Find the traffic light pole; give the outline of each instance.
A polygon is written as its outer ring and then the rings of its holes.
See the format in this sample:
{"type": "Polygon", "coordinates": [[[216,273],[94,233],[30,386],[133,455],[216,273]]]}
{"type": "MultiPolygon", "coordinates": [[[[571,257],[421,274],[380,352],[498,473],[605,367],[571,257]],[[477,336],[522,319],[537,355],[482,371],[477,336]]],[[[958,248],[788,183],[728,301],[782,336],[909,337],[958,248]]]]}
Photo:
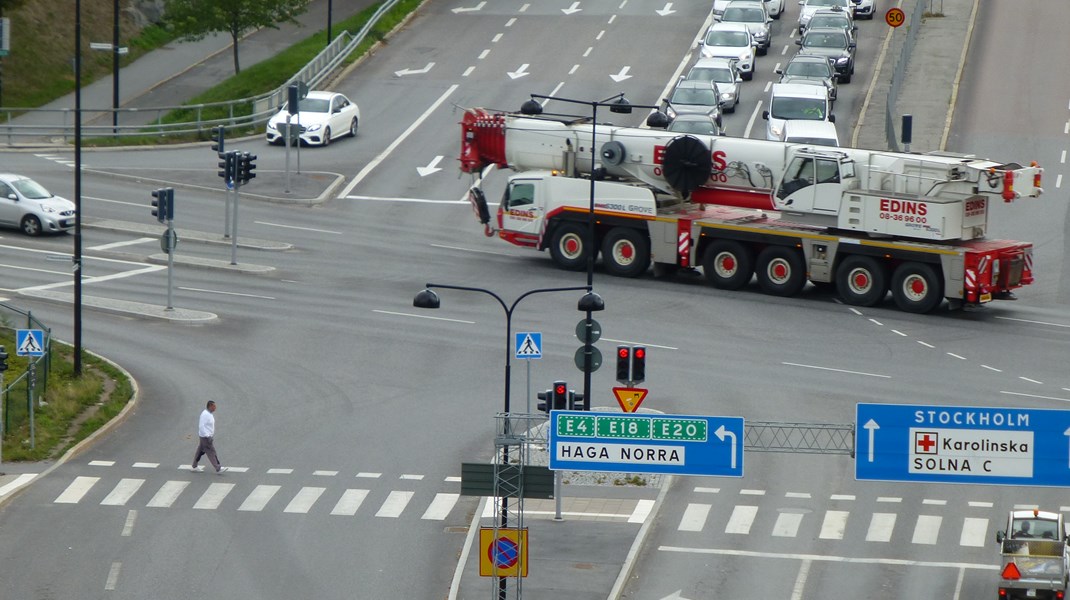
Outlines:
{"type": "Polygon", "coordinates": [[[173,310],[173,276],[174,254],[177,237],[174,231],[173,218],[173,199],[172,205],[169,211],[169,217],[167,220],[167,230],[165,235],[167,236],[168,262],[167,304],[166,310],[170,311],[173,310]]]}
{"type": "Polygon", "coordinates": [[[234,188],[233,193],[234,197],[233,206],[232,232],[231,239],[232,244],[231,261],[231,265],[237,265],[237,239],[239,194],[240,188],[242,184],[240,179],[236,178],[234,182],[234,188]]]}

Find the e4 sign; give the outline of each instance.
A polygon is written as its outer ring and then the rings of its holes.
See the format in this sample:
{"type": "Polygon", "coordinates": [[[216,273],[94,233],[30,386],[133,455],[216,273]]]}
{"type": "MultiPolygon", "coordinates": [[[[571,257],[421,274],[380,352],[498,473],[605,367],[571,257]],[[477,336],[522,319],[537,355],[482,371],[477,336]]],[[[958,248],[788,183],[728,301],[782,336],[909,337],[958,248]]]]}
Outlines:
{"type": "Polygon", "coordinates": [[[876,404],[858,404],[856,411],[856,479],[868,480],[998,484],[1009,485],[1067,486],[1070,482],[1070,411],[1035,409],[876,404]]]}

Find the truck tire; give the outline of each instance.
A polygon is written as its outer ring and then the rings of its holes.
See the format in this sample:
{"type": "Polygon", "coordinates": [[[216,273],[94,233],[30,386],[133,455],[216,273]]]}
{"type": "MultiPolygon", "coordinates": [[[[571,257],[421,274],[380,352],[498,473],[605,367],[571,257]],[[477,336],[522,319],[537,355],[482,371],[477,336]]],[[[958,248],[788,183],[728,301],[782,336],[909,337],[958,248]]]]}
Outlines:
{"type": "Polygon", "coordinates": [[[758,282],[764,292],[771,295],[782,296],[792,296],[798,293],[806,283],[805,265],[802,256],[794,249],[783,246],[769,246],[760,252],[757,258],[755,270],[758,282]]]}
{"type": "Polygon", "coordinates": [[[896,304],[902,311],[921,314],[931,312],[943,301],[942,281],[937,272],[932,266],[924,263],[907,262],[900,265],[893,274],[891,290],[896,304]]]}
{"type": "Polygon", "coordinates": [[[567,270],[574,271],[580,271],[586,269],[587,262],[586,231],[581,225],[573,223],[562,223],[556,228],[552,237],[550,249],[552,258],[556,264],[567,270]]]}
{"type": "Polygon", "coordinates": [[[620,277],[636,277],[645,273],[650,265],[651,257],[649,241],[642,232],[633,229],[620,227],[612,229],[605,237],[602,247],[602,256],[604,268],[609,274],[620,277]]]}
{"type": "Polygon", "coordinates": [[[713,242],[706,250],[703,256],[702,265],[704,274],[708,283],[717,289],[737,290],[749,283],[753,275],[753,258],[749,249],[743,245],[734,241],[719,240],[713,242]]]}
{"type": "Polygon", "coordinates": [[[886,296],[888,288],[886,270],[877,259],[867,256],[848,256],[841,264],[837,271],[836,279],[837,289],[842,299],[849,305],[871,307],[882,301],[886,296]]]}

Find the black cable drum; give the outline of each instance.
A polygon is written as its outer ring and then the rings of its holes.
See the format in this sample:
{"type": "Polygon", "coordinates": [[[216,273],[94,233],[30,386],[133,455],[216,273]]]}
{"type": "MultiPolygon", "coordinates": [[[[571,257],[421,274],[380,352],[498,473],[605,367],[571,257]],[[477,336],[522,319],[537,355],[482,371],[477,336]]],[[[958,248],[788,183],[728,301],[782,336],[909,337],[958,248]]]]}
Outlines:
{"type": "Polygon", "coordinates": [[[684,135],[672,139],[665,147],[663,158],[663,168],[665,179],[672,188],[685,195],[689,194],[707,181],[710,176],[712,168],[712,161],[711,152],[702,141],[692,136],[684,135]]]}

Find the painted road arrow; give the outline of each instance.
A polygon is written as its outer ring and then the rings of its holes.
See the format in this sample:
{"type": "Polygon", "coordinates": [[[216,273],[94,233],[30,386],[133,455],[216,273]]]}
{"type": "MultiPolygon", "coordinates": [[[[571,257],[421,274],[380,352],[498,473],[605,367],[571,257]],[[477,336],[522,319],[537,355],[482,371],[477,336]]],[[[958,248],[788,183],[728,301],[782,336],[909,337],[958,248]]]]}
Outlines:
{"type": "Polygon", "coordinates": [[[671,9],[672,5],[672,2],[668,2],[663,9],[658,10],[654,11],[661,16],[666,16],[675,13],[676,11],[671,9]]]}
{"type": "Polygon", "coordinates": [[[509,77],[514,80],[529,74],[526,70],[530,65],[526,63],[522,64],[518,70],[513,72],[508,72],[509,77]]]}
{"type": "Polygon", "coordinates": [[[632,77],[632,76],[627,74],[630,69],[630,66],[624,66],[618,74],[613,74],[609,76],[616,82],[619,83],[623,81],[632,77]]]}
{"type": "Polygon", "coordinates": [[[424,68],[420,69],[406,69],[394,72],[395,76],[400,77],[407,75],[418,74],[424,74],[428,72],[432,69],[435,64],[434,62],[429,62],[424,68]]]}
{"type": "Polygon", "coordinates": [[[682,595],[682,590],[678,590],[673,593],[669,595],[662,598],[661,600],[690,600],[683,596],[682,595]]]}
{"type": "Polygon", "coordinates": [[[455,8],[451,11],[456,14],[458,13],[467,12],[479,11],[487,4],[484,0],[474,7],[465,7],[455,8]]]}
{"type": "Polygon", "coordinates": [[[573,2],[569,9],[561,9],[564,14],[570,15],[583,10],[579,8],[580,2],[573,2]]]}
{"type": "Polygon", "coordinates": [[[432,174],[443,169],[437,167],[437,165],[443,158],[442,154],[432,159],[430,163],[425,167],[417,167],[418,174],[422,177],[432,174]]]}

